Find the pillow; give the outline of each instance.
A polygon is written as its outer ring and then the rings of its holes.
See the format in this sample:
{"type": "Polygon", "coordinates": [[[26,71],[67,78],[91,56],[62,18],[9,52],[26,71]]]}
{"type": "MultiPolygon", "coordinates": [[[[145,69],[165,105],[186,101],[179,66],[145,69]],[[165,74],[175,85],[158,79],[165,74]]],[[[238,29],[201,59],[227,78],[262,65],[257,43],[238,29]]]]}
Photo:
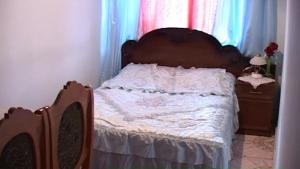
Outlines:
{"type": "Polygon", "coordinates": [[[194,69],[196,68],[192,68],[190,69],[178,69],[176,72],[175,77],[175,81],[174,92],[179,93],[193,93],[206,94],[225,95],[229,94],[228,87],[229,89],[229,85],[226,79],[226,71],[225,69],[213,68],[202,68],[194,69]]]}
{"type": "Polygon", "coordinates": [[[173,92],[174,90],[175,81],[175,77],[176,69],[178,69],[174,67],[160,66],[156,66],[153,72],[153,77],[155,85],[157,91],[166,92],[173,92]]]}
{"type": "Polygon", "coordinates": [[[117,88],[123,87],[121,88],[132,89],[155,90],[156,89],[152,75],[155,68],[156,68],[156,64],[136,64],[130,63],[132,64],[129,64],[121,70],[119,74],[113,78],[109,80],[104,82],[101,86],[102,87],[117,88]]]}
{"type": "Polygon", "coordinates": [[[225,87],[229,94],[230,93],[234,93],[235,91],[235,89],[236,77],[232,74],[228,72],[226,72],[225,76],[225,80],[223,82],[225,83],[223,83],[225,87]]]}

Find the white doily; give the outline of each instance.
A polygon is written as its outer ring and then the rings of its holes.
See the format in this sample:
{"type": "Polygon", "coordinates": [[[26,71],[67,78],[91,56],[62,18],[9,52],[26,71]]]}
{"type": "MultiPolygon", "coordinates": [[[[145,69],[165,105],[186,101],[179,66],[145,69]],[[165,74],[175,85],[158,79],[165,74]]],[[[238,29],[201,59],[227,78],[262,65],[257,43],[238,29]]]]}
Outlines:
{"type": "Polygon", "coordinates": [[[259,85],[268,83],[275,82],[275,80],[271,78],[264,77],[260,78],[254,78],[250,75],[246,76],[238,77],[239,80],[250,83],[253,87],[255,90],[259,85]]]}

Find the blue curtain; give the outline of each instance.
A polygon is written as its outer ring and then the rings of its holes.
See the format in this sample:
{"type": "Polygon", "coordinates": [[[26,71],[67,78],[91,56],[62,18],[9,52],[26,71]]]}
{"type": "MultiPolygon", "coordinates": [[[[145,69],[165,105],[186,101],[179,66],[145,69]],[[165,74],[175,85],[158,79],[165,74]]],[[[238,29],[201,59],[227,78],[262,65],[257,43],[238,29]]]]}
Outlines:
{"type": "Polygon", "coordinates": [[[137,39],[138,27],[139,16],[140,4],[140,0],[101,0],[101,21],[100,30],[100,60],[101,64],[100,71],[100,81],[102,82],[115,76],[119,71],[121,67],[121,46],[126,40],[133,39],[137,39]]]}
{"type": "Polygon", "coordinates": [[[242,53],[247,56],[253,56],[259,53],[263,54],[264,49],[271,41],[276,42],[277,12],[277,0],[221,0],[219,4],[218,3],[218,8],[213,34],[222,44],[230,44],[235,46],[239,48],[242,53]]]}
{"type": "Polygon", "coordinates": [[[216,18],[213,30],[213,35],[224,45],[230,44],[237,47],[242,37],[242,32],[245,20],[244,21],[245,10],[245,6],[247,1],[241,0],[220,0],[218,4],[216,18]]]}

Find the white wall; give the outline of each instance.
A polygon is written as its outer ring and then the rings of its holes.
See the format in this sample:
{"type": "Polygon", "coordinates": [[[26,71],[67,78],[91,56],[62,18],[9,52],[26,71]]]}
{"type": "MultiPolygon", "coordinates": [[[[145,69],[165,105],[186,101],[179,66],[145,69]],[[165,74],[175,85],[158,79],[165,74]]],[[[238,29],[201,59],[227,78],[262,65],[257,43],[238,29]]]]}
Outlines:
{"type": "Polygon", "coordinates": [[[84,84],[89,84],[96,88],[99,84],[99,22],[99,0],[0,0],[0,107],[7,109],[10,106],[21,106],[32,109],[35,109],[45,105],[52,105],[57,93],[68,80],[76,80],[84,84]]]}
{"type": "Polygon", "coordinates": [[[275,169],[298,169],[300,165],[299,162],[300,148],[299,144],[300,136],[300,106],[299,102],[300,98],[300,78],[299,73],[300,57],[300,50],[299,43],[300,35],[299,31],[300,23],[300,0],[287,0],[287,23],[286,32],[284,60],[283,67],[283,76],[281,92],[281,97],[279,117],[278,134],[277,139],[275,169]]]}
{"type": "Polygon", "coordinates": [[[286,0],[277,0],[277,42],[279,46],[279,50],[283,52],[284,52],[285,33],[286,19],[286,0]]]}
{"type": "Polygon", "coordinates": [[[286,10],[287,4],[286,0],[277,0],[277,32],[276,36],[277,36],[276,42],[278,43],[280,53],[277,53],[275,61],[276,67],[276,79],[281,85],[282,73],[283,56],[284,50],[285,36],[286,18],[286,10]]]}

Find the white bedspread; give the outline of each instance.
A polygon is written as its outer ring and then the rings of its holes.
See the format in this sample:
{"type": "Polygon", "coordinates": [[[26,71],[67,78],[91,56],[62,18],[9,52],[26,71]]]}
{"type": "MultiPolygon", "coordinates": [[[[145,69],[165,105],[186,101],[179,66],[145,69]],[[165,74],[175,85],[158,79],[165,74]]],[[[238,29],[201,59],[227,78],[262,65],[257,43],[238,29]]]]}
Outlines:
{"type": "Polygon", "coordinates": [[[94,91],[95,107],[95,127],[96,133],[95,149],[106,152],[135,155],[147,158],[160,158],[166,160],[197,165],[201,164],[215,168],[228,168],[228,162],[231,158],[231,143],[232,137],[238,126],[237,114],[238,108],[237,100],[235,94],[228,96],[220,96],[212,95],[202,96],[198,94],[178,94],[174,95],[166,93],[151,93],[138,90],[108,89],[102,89],[100,88],[94,91]]]}

